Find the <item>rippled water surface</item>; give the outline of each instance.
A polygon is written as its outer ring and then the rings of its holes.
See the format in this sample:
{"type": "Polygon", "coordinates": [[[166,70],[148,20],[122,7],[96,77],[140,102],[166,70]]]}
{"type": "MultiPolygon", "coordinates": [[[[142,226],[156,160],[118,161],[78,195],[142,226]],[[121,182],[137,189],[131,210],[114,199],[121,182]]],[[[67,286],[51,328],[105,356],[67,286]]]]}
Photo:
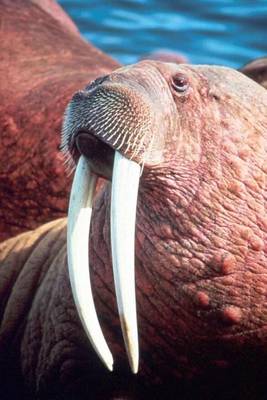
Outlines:
{"type": "Polygon", "coordinates": [[[238,67],[251,59],[262,56],[267,54],[267,0],[166,0],[162,1],[151,0],[92,1],[88,0],[60,0],[59,2],[75,21],[83,35],[94,44],[123,63],[131,63],[136,61],[140,56],[159,49],[167,49],[183,53],[194,63],[222,64],[234,67],[238,67]]]}

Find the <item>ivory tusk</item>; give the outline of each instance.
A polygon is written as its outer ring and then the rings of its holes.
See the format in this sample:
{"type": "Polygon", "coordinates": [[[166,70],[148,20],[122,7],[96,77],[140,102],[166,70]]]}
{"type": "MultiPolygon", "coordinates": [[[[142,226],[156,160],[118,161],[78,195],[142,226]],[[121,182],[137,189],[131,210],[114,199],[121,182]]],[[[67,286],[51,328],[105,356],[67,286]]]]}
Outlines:
{"type": "Polygon", "coordinates": [[[138,164],[133,161],[129,160],[116,151],[115,153],[113,170],[111,202],[111,241],[113,270],[118,309],[125,344],[130,365],[133,373],[137,373],[139,361],[139,352],[136,309],[135,282],[134,262],[135,250],[135,225],[137,198],[141,168],[138,164]]]}
{"type": "Polygon", "coordinates": [[[73,182],[70,198],[68,215],[67,238],[67,246],[69,273],[72,291],[74,299],[82,324],[91,343],[98,355],[109,370],[113,370],[113,358],[103,335],[97,316],[93,299],[90,280],[88,251],[89,235],[93,196],[96,184],[96,176],[91,173],[89,165],[85,157],[81,155],[76,170],[73,182]]]}

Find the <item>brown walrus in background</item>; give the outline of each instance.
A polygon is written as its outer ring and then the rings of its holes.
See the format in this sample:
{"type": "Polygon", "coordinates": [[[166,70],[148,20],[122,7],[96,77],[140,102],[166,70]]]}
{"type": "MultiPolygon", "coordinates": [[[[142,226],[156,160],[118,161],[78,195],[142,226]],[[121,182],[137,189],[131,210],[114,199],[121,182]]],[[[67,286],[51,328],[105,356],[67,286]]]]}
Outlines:
{"type": "MultiPolygon", "coordinates": [[[[135,377],[129,372],[117,317],[111,267],[110,230],[110,183],[98,195],[93,209],[90,243],[90,266],[97,310],[109,344],[116,361],[114,374],[107,372],[92,350],[79,321],[72,297],[67,270],[65,221],[60,220],[1,244],[0,292],[3,297],[0,349],[6,378],[11,377],[15,364],[27,384],[43,398],[60,398],[72,394],[96,399],[117,398],[120,390],[129,398],[175,398],[181,394],[186,398],[236,398],[240,390],[243,398],[251,399],[247,384],[253,392],[253,399],[259,393],[260,381],[267,378],[267,304],[266,253],[267,231],[266,211],[267,91],[239,72],[224,67],[180,65],[149,61],[144,61],[135,65],[121,68],[98,79],[75,94],[67,110],[64,128],[64,148],[77,161],[81,154],[88,159],[95,173],[106,177],[108,169],[112,172],[112,154],[116,158],[119,151],[127,162],[143,166],[138,192],[135,257],[138,319],[141,355],[139,375],[135,377]],[[205,375],[206,388],[193,381],[183,391],[182,378],[191,379],[200,373],[205,375]],[[227,376],[230,387],[224,383],[218,384],[222,375],[227,376]],[[130,393],[134,385],[138,388],[135,394],[130,393]]],[[[124,189],[130,192],[133,182],[129,178],[124,189]]]]}
{"type": "Polygon", "coordinates": [[[267,57],[263,57],[265,58],[261,58],[254,60],[253,60],[244,66],[240,69],[240,72],[244,73],[244,74],[260,84],[267,89],[267,57]]]}
{"type": "Polygon", "coordinates": [[[67,103],[74,92],[100,75],[106,74],[118,66],[116,62],[82,39],[76,27],[59,5],[52,1],[0,0],[0,129],[1,133],[0,150],[0,240],[37,226],[52,219],[66,214],[69,185],[59,148],[63,112],[67,103]]]}

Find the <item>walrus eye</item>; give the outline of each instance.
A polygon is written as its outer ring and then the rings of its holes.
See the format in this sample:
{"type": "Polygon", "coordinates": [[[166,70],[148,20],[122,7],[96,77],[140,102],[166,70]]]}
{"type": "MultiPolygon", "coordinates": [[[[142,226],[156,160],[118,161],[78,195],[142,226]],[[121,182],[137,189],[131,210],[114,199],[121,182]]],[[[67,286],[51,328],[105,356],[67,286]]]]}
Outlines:
{"type": "Polygon", "coordinates": [[[186,76],[180,73],[177,73],[172,79],[172,86],[175,90],[176,91],[181,93],[182,92],[186,91],[188,88],[189,84],[188,80],[186,76]]]}

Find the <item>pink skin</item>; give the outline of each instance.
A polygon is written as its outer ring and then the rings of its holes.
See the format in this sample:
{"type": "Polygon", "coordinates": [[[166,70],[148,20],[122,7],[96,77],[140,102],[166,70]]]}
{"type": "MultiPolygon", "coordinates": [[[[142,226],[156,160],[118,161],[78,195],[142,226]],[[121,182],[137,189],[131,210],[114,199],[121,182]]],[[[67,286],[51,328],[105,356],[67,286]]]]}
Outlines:
{"type": "MultiPolygon", "coordinates": [[[[98,85],[108,92],[112,89],[136,98],[131,101],[149,101],[148,109],[153,111],[164,97],[160,113],[162,124],[153,125],[154,146],[150,153],[149,162],[145,162],[139,190],[136,232],[136,279],[141,357],[140,373],[136,379],[128,373],[128,365],[121,337],[115,302],[111,269],[109,222],[110,184],[106,185],[95,201],[90,242],[90,252],[93,291],[104,332],[116,360],[115,375],[108,374],[89,346],[78,319],[71,295],[66,264],[65,221],[56,222],[2,244],[0,251],[2,261],[0,294],[5,298],[0,346],[2,357],[9,357],[12,342],[18,345],[20,352],[18,363],[22,369],[23,379],[34,389],[46,395],[54,391],[96,391],[96,398],[113,398],[114,386],[128,392],[130,383],[141,388],[161,383],[165,396],[169,385],[178,385],[180,380],[212,371],[218,377],[227,368],[231,377],[233,369],[247,368],[246,381],[260,365],[266,361],[267,284],[266,271],[266,239],[267,231],[266,208],[266,179],[267,121],[266,117],[267,95],[265,90],[244,76],[232,70],[212,67],[181,66],[147,61],[132,67],[115,71],[107,81],[98,85]],[[189,86],[185,93],[177,93],[171,83],[177,74],[186,76],[189,86]],[[147,83],[150,74],[159,78],[163,86],[152,86],[147,83]],[[25,313],[28,321],[17,335],[17,330],[25,313]],[[176,145],[169,139],[176,136],[176,145]]],[[[84,102],[83,94],[75,98],[82,111],[84,102]]],[[[73,123],[78,126],[79,121],[73,113],[73,123]]],[[[176,396],[181,390],[176,386],[176,396]]]]}

